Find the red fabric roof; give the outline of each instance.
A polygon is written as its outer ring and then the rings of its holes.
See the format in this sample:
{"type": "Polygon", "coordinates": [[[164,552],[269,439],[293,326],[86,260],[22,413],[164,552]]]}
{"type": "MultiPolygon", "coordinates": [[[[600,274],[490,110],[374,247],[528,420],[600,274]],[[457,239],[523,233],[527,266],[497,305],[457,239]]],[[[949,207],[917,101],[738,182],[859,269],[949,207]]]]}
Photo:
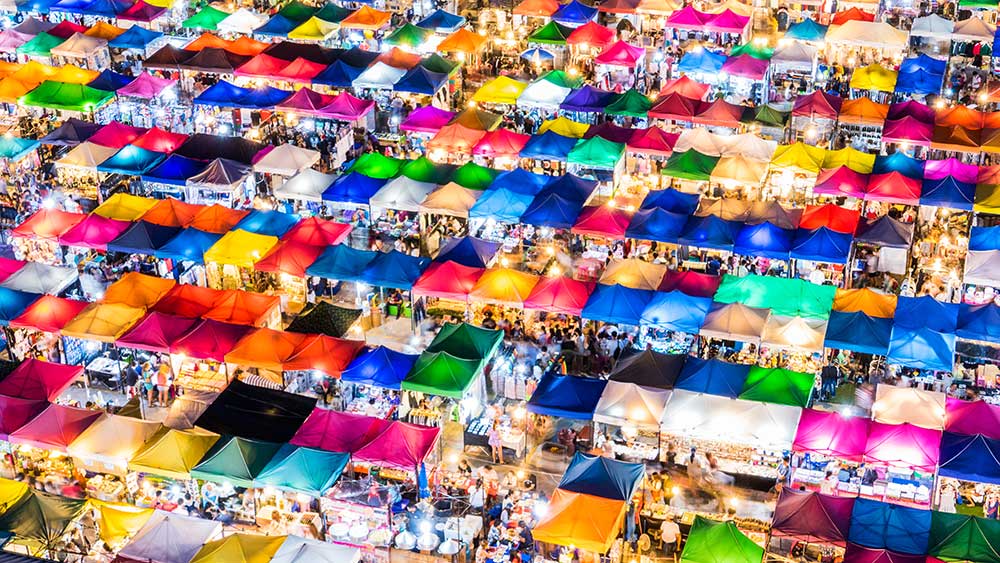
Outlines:
{"type": "Polygon", "coordinates": [[[681,121],[692,121],[692,120],[700,102],[696,99],[689,98],[677,93],[671,93],[658,98],[648,112],[649,117],[663,119],[681,121]]]}
{"type": "Polygon", "coordinates": [[[36,212],[12,230],[12,235],[56,241],[58,237],[86,218],[85,214],[68,212],[60,210],[43,208],[36,212]]]}
{"type": "Polygon", "coordinates": [[[327,335],[315,335],[299,349],[285,363],[285,370],[316,370],[332,377],[339,377],[340,373],[345,369],[364,346],[364,342],[331,337],[327,335]]]}
{"type": "Polygon", "coordinates": [[[421,426],[393,420],[386,428],[367,444],[352,453],[352,461],[366,462],[377,466],[416,471],[419,466],[434,448],[440,434],[440,428],[421,426]]]}
{"type": "Polygon", "coordinates": [[[32,400],[0,395],[0,440],[9,441],[9,435],[23,426],[38,415],[50,404],[45,400],[32,400]]]}
{"type": "Polygon", "coordinates": [[[275,77],[289,62],[264,53],[259,54],[236,69],[235,74],[241,76],[251,76],[265,78],[275,77]]]}
{"type": "Polygon", "coordinates": [[[151,312],[121,337],[116,340],[116,346],[163,353],[169,352],[170,344],[182,337],[199,322],[197,319],[166,314],[158,312],[151,312]]]}
{"type": "Polygon", "coordinates": [[[835,13],[831,22],[832,25],[842,25],[850,21],[860,21],[873,22],[875,18],[874,14],[860,9],[856,7],[851,7],[850,9],[835,13]]]}
{"type": "Polygon", "coordinates": [[[299,57],[286,64],[273,77],[293,82],[299,82],[308,83],[316,76],[326,69],[328,65],[312,61],[299,57]]]}
{"type": "Polygon", "coordinates": [[[48,362],[31,358],[24,361],[0,382],[0,395],[6,395],[25,399],[54,401],[78,376],[83,374],[83,367],[48,362]]]}
{"type": "Polygon", "coordinates": [[[82,311],[90,303],[48,295],[44,295],[26,309],[16,318],[9,323],[12,328],[22,328],[54,333],[59,331],[82,311]]]}
{"type": "Polygon", "coordinates": [[[313,216],[299,222],[283,236],[281,240],[323,247],[341,243],[351,233],[351,225],[313,216]]]}
{"type": "Polygon", "coordinates": [[[226,292],[219,290],[187,284],[177,284],[161,299],[154,305],[153,310],[159,312],[178,316],[195,318],[200,317],[209,311],[226,296],[226,292]]]}
{"type": "Polygon", "coordinates": [[[323,247],[290,241],[283,241],[276,245],[260,260],[254,266],[255,270],[274,273],[282,273],[298,277],[305,277],[306,270],[316,259],[323,250],[323,247]]]}
{"type": "Polygon", "coordinates": [[[665,96],[672,93],[676,93],[688,98],[697,99],[702,99],[710,89],[709,85],[698,82],[685,75],[679,78],[667,81],[660,91],[660,96],[665,96]]]}
{"type": "Polygon", "coordinates": [[[171,354],[183,354],[194,359],[210,359],[222,363],[226,354],[234,348],[237,342],[252,329],[248,326],[226,323],[213,320],[202,320],[183,337],[171,343],[169,350],[171,354]]]}
{"type": "Polygon", "coordinates": [[[844,100],[838,96],[834,96],[820,90],[817,90],[812,93],[804,96],[797,97],[792,110],[792,116],[803,116],[812,118],[833,119],[837,119],[844,100]]]}
{"type": "Polygon", "coordinates": [[[865,200],[883,201],[911,205],[918,205],[922,186],[920,180],[907,177],[895,171],[890,173],[874,175],[870,176],[868,184],[865,190],[865,200]]]}
{"type": "Polygon", "coordinates": [[[165,153],[169,153],[175,150],[188,139],[188,135],[181,133],[175,133],[154,127],[130,143],[133,145],[151,151],[165,153]]]}
{"type": "Polygon", "coordinates": [[[493,131],[489,131],[479,141],[473,149],[472,154],[481,156],[492,157],[503,157],[516,158],[525,145],[531,137],[528,135],[516,133],[504,128],[500,128],[493,131]]]}
{"type": "Polygon", "coordinates": [[[848,209],[829,203],[821,206],[812,205],[807,206],[800,220],[799,227],[810,230],[825,227],[839,233],[854,233],[860,218],[859,210],[848,209]]]}
{"type": "Polygon", "coordinates": [[[64,39],[69,39],[74,33],[85,33],[88,29],[87,27],[75,23],[69,20],[64,20],[45,32],[50,35],[64,39]]]}
{"type": "Polygon", "coordinates": [[[678,271],[668,270],[661,280],[657,291],[680,291],[687,295],[697,297],[714,297],[722,281],[722,277],[693,271],[678,271]]]}
{"type": "Polygon", "coordinates": [[[743,112],[743,106],[730,103],[721,98],[711,102],[700,101],[693,120],[694,123],[712,126],[735,127],[739,125],[743,112]]]}
{"type": "Polygon", "coordinates": [[[0,282],[2,282],[25,266],[28,262],[24,261],[0,257],[0,282]]]}
{"type": "Polygon", "coordinates": [[[567,44],[572,45],[585,45],[589,47],[594,47],[602,49],[614,41],[616,35],[615,31],[607,27],[600,25],[593,21],[588,22],[572,31],[567,38],[567,44]]]}
{"type": "Polygon", "coordinates": [[[425,296],[465,301],[476,283],[485,271],[485,269],[465,266],[451,261],[440,263],[434,263],[428,267],[413,285],[411,292],[414,296],[425,296]]]}
{"type": "Polygon", "coordinates": [[[627,142],[627,146],[630,151],[640,153],[664,156],[669,156],[672,152],[673,147],[679,137],[679,133],[669,133],[658,127],[650,127],[643,129],[635,129],[632,136],[627,142]]]}
{"type": "Polygon", "coordinates": [[[524,308],[528,310],[540,310],[552,313],[579,316],[595,285],[590,282],[585,282],[562,276],[540,277],[524,303],[524,308]]]}
{"type": "Polygon", "coordinates": [[[625,210],[605,205],[585,206],[571,230],[575,234],[587,235],[619,239],[623,239],[633,213],[625,210]]]}
{"type": "Polygon", "coordinates": [[[104,415],[103,411],[78,408],[57,404],[51,404],[45,410],[32,420],[10,435],[8,440],[12,443],[29,445],[43,449],[65,452],[67,447],[86,429],[104,415]]]}
{"type": "Polygon", "coordinates": [[[133,142],[147,131],[145,128],[135,127],[123,124],[119,122],[111,122],[100,129],[86,141],[94,143],[102,146],[119,149],[133,142]]]}

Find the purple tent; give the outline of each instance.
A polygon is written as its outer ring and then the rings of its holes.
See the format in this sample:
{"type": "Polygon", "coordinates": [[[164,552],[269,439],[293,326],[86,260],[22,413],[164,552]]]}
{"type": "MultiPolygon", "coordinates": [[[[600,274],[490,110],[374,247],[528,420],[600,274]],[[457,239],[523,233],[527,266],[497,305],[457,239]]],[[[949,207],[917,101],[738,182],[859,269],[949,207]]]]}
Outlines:
{"type": "Polygon", "coordinates": [[[429,133],[433,134],[438,132],[441,128],[449,123],[455,117],[455,113],[437,108],[433,106],[423,106],[412,111],[400,125],[400,129],[407,131],[414,132],[429,133]]]}
{"type": "Polygon", "coordinates": [[[772,535],[810,543],[822,543],[842,546],[846,544],[854,501],[854,497],[839,497],[821,494],[816,492],[800,491],[785,487],[781,492],[776,505],[772,525],[772,535]]]}

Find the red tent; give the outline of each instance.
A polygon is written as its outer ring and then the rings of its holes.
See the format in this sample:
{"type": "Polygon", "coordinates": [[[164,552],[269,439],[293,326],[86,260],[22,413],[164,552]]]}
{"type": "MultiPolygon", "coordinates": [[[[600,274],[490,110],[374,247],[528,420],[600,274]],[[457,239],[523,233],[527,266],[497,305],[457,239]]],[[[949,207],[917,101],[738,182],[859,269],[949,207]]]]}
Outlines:
{"type": "Polygon", "coordinates": [[[49,405],[48,401],[40,400],[32,400],[0,395],[0,440],[8,441],[10,434],[16,431],[33,419],[49,405]]]}
{"type": "Polygon", "coordinates": [[[133,145],[154,152],[167,153],[171,153],[179,147],[188,139],[188,135],[181,133],[177,133],[164,130],[157,127],[154,127],[130,143],[133,145]]]}
{"type": "Polygon", "coordinates": [[[239,290],[226,290],[220,298],[214,303],[213,307],[202,315],[205,319],[213,319],[221,322],[245,325],[260,326],[267,324],[268,318],[277,310],[280,303],[280,297],[273,295],[266,295],[239,290]]]}
{"type": "Polygon", "coordinates": [[[309,83],[313,78],[325,70],[328,65],[312,61],[298,56],[297,58],[283,66],[274,77],[291,82],[309,83]]]}
{"type": "Polygon", "coordinates": [[[10,434],[8,439],[9,443],[27,445],[46,450],[65,452],[67,447],[84,431],[104,415],[103,411],[98,411],[55,404],[51,404],[36,417],[16,431],[10,434]]]}
{"type": "Polygon", "coordinates": [[[710,89],[709,85],[698,82],[690,78],[685,74],[679,78],[668,81],[661,89],[659,95],[664,96],[674,93],[679,94],[685,97],[695,99],[702,99],[707,94],[710,89]]]}
{"type": "Polygon", "coordinates": [[[274,57],[265,53],[261,53],[248,61],[235,70],[236,76],[249,76],[261,78],[269,78],[277,76],[284,67],[290,64],[288,61],[274,57]]]}
{"type": "Polygon", "coordinates": [[[586,235],[616,239],[624,239],[626,230],[632,217],[633,213],[626,210],[606,205],[585,206],[570,231],[575,234],[586,235]]]}
{"type": "Polygon", "coordinates": [[[213,320],[202,320],[184,336],[170,344],[169,350],[170,354],[182,354],[189,357],[203,360],[208,359],[220,362],[224,361],[225,355],[233,349],[238,341],[252,329],[248,326],[226,323],[213,320]]]}
{"type": "Polygon", "coordinates": [[[322,334],[314,336],[300,347],[285,363],[285,369],[290,371],[303,370],[317,370],[331,377],[339,377],[340,373],[345,369],[364,346],[364,341],[351,340],[336,338],[322,334]]]}
{"type": "Polygon", "coordinates": [[[811,230],[824,227],[837,232],[850,234],[855,232],[860,216],[860,211],[841,207],[831,203],[819,206],[815,205],[808,205],[803,213],[799,223],[799,228],[811,230]]]}
{"type": "Polygon", "coordinates": [[[631,137],[627,142],[627,147],[630,152],[662,156],[669,156],[672,152],[673,147],[679,137],[679,133],[669,133],[656,126],[642,129],[635,129],[631,137]]]}
{"type": "Polygon", "coordinates": [[[284,241],[279,243],[274,247],[260,260],[254,264],[254,270],[275,273],[281,273],[302,278],[306,276],[306,270],[323,251],[323,247],[290,241],[284,241]]]}
{"type": "Polygon", "coordinates": [[[393,420],[386,428],[366,444],[352,453],[351,457],[352,461],[366,462],[381,467],[387,467],[405,470],[415,470],[433,450],[440,434],[440,428],[421,426],[393,420]]]}
{"type": "Polygon", "coordinates": [[[26,309],[17,317],[10,321],[10,327],[36,330],[44,332],[55,333],[59,331],[90,304],[86,302],[57,297],[50,295],[44,295],[26,309]]]}
{"type": "Polygon", "coordinates": [[[53,401],[83,373],[83,367],[48,362],[31,358],[24,361],[0,382],[0,394],[24,399],[53,401]]]}
{"type": "Polygon", "coordinates": [[[922,187],[921,180],[910,178],[898,172],[894,171],[889,173],[879,174],[870,176],[868,184],[865,189],[865,200],[883,201],[908,205],[918,205],[922,187]]]}
{"type": "Polygon", "coordinates": [[[284,234],[281,240],[322,247],[336,245],[342,242],[351,233],[351,225],[347,224],[312,216],[297,223],[294,227],[284,234]]]}
{"type": "Polygon", "coordinates": [[[414,297],[419,296],[435,297],[460,301],[466,301],[470,292],[486,269],[465,266],[452,261],[447,261],[442,263],[435,262],[417,279],[412,288],[411,292],[414,297]]]}
{"type": "Polygon", "coordinates": [[[160,300],[153,307],[154,311],[182,317],[196,318],[200,317],[212,309],[226,295],[226,291],[186,284],[177,284],[160,300]]]}
{"type": "Polygon", "coordinates": [[[593,283],[585,282],[562,276],[554,276],[550,277],[541,277],[524,302],[524,309],[529,310],[540,310],[556,314],[564,314],[574,316],[579,316],[594,287],[593,283]]]}
{"type": "Polygon", "coordinates": [[[68,39],[77,32],[83,34],[90,28],[75,23],[69,20],[64,20],[45,32],[51,35],[63,39],[68,39]]]}
{"type": "Polygon", "coordinates": [[[358,450],[369,443],[389,426],[390,421],[359,415],[325,409],[315,408],[289,442],[294,445],[336,452],[350,453],[358,450]]]}
{"type": "Polygon", "coordinates": [[[567,44],[572,45],[578,45],[584,48],[593,47],[603,49],[615,40],[616,33],[613,29],[600,25],[593,21],[588,22],[572,31],[566,40],[567,44]]]}
{"type": "Polygon", "coordinates": [[[640,3],[640,0],[608,0],[598,4],[598,10],[601,12],[623,14],[632,14],[636,13],[636,9],[640,3]]]}
{"type": "Polygon", "coordinates": [[[115,121],[106,125],[100,129],[93,135],[87,139],[87,141],[99,145],[112,148],[120,149],[134,141],[146,132],[147,130],[143,128],[130,126],[115,121]]]}
{"type": "Polygon", "coordinates": [[[230,41],[228,46],[224,48],[229,52],[237,55],[250,56],[255,56],[268,48],[272,44],[264,42],[257,41],[245,35],[240,35],[237,39],[230,41]]]}
{"type": "Polygon", "coordinates": [[[420,55],[406,51],[398,47],[393,47],[388,51],[384,52],[376,58],[376,62],[382,62],[389,66],[399,69],[409,70],[418,65],[422,59],[420,55]]]}
{"type": "Polygon", "coordinates": [[[923,122],[912,116],[905,116],[901,118],[886,120],[883,127],[882,136],[883,142],[905,142],[916,145],[923,146],[929,146],[933,135],[934,127],[932,124],[923,122]]]}
{"type": "Polygon", "coordinates": [[[657,291],[665,292],[676,290],[693,297],[714,297],[723,279],[719,276],[692,271],[678,271],[668,270],[661,280],[657,291]]]}
{"type": "Polygon", "coordinates": [[[513,14],[527,16],[549,17],[560,9],[560,5],[556,0],[523,0],[520,4],[513,9],[513,14]]]}
{"type": "Polygon", "coordinates": [[[108,243],[116,238],[131,226],[130,222],[106,218],[95,214],[91,214],[64,233],[59,236],[59,242],[64,245],[101,250],[106,250],[108,243]]]}
{"type": "Polygon", "coordinates": [[[730,103],[721,98],[711,102],[703,101],[699,103],[695,115],[693,119],[693,123],[711,126],[732,127],[734,128],[740,125],[744,107],[730,103]]]}
{"type": "Polygon", "coordinates": [[[315,114],[319,113],[322,108],[330,104],[335,98],[334,96],[320,93],[313,90],[308,87],[303,87],[297,91],[290,97],[284,101],[276,105],[275,109],[281,111],[315,114]]]}
{"type": "Polygon", "coordinates": [[[240,210],[234,209],[217,204],[213,204],[204,208],[197,214],[189,226],[202,231],[218,234],[224,234],[229,231],[251,211],[247,210],[240,210]]]}
{"type": "Polygon", "coordinates": [[[163,353],[167,353],[171,343],[179,339],[189,332],[199,321],[193,318],[183,317],[157,312],[151,312],[121,337],[116,340],[116,346],[163,353]]]}
{"type": "Polygon", "coordinates": [[[0,282],[2,282],[25,266],[28,262],[14,259],[0,257],[0,282]]]}
{"type": "Polygon", "coordinates": [[[649,110],[648,114],[650,118],[656,118],[668,120],[691,122],[699,105],[699,100],[686,97],[677,93],[670,93],[657,99],[649,110]]]}
{"type": "Polygon", "coordinates": [[[857,172],[846,166],[839,166],[835,168],[821,170],[817,177],[813,190],[815,194],[842,195],[858,198],[863,198],[870,175],[857,172]]]}
{"type": "Polygon", "coordinates": [[[816,90],[810,94],[797,97],[792,110],[792,116],[801,116],[808,117],[812,119],[828,119],[833,120],[838,118],[843,101],[843,99],[838,96],[831,95],[821,90],[816,90]]]}
{"type": "Polygon", "coordinates": [[[603,50],[600,54],[595,57],[594,62],[598,64],[603,64],[630,68],[634,68],[643,57],[645,53],[644,48],[631,45],[623,41],[618,41],[603,50]]]}
{"type": "Polygon", "coordinates": [[[479,141],[472,150],[473,155],[497,158],[498,157],[517,158],[521,150],[530,139],[531,135],[520,134],[504,128],[499,128],[495,130],[487,132],[479,141]]]}
{"type": "Polygon", "coordinates": [[[68,230],[86,218],[85,214],[68,212],[60,210],[43,208],[36,212],[11,231],[14,236],[18,236],[55,241],[68,230]]]}
{"type": "Polygon", "coordinates": [[[142,216],[142,220],[151,223],[171,227],[186,227],[193,221],[195,216],[205,208],[205,206],[183,202],[183,201],[173,198],[167,198],[160,200],[142,216]]]}
{"type": "Polygon", "coordinates": [[[860,9],[856,7],[851,7],[850,9],[835,13],[831,22],[832,25],[842,25],[850,21],[856,21],[873,22],[875,18],[874,14],[860,9]]]}

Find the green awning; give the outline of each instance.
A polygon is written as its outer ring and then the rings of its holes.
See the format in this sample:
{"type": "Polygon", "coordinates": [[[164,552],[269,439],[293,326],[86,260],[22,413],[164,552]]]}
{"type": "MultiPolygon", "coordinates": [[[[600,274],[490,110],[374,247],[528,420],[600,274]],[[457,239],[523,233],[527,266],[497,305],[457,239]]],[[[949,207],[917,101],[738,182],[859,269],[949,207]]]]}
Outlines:
{"type": "Polygon", "coordinates": [[[758,366],[751,366],[742,391],[738,398],[747,400],[803,407],[807,407],[815,381],[815,375],[796,372],[781,368],[765,368],[758,366]]]}
{"type": "Polygon", "coordinates": [[[449,74],[459,66],[459,62],[449,60],[442,57],[437,53],[433,53],[418,63],[424,68],[432,72],[443,74],[449,74]]]}
{"type": "Polygon", "coordinates": [[[463,359],[452,355],[446,352],[425,352],[423,352],[407,376],[401,384],[401,389],[460,399],[482,370],[483,360],[463,359]]]}
{"type": "Polygon", "coordinates": [[[784,127],[789,117],[789,112],[781,112],[769,105],[765,105],[755,108],[748,108],[744,113],[744,117],[743,121],[748,122],[757,122],[767,126],[780,127],[784,127]]]}
{"type": "Polygon", "coordinates": [[[707,156],[694,150],[689,150],[678,153],[674,153],[670,156],[661,172],[664,176],[697,181],[708,181],[720,157],[707,156]]]}
{"type": "Polygon", "coordinates": [[[387,179],[397,176],[405,161],[400,159],[389,157],[377,152],[368,152],[356,159],[354,164],[344,173],[357,172],[370,178],[387,179]]]}
{"type": "Polygon", "coordinates": [[[959,6],[969,8],[995,8],[998,6],[998,2],[993,0],[959,0],[959,6]]]}
{"type": "Polygon", "coordinates": [[[583,85],[583,77],[581,76],[572,77],[569,74],[562,70],[551,70],[540,76],[538,80],[544,80],[561,87],[573,89],[578,88],[583,85]]]}
{"type": "Polygon", "coordinates": [[[297,0],[293,0],[280,10],[278,14],[287,19],[295,22],[302,23],[309,19],[317,12],[317,8],[305,4],[297,0]]]}
{"type": "Polygon", "coordinates": [[[319,11],[314,14],[315,17],[324,21],[335,23],[339,23],[350,15],[356,11],[343,7],[331,2],[323,6],[319,11]]]}
{"type": "Polygon", "coordinates": [[[350,459],[350,454],[334,452],[285,444],[281,448],[267,464],[253,483],[258,487],[274,487],[282,490],[300,493],[315,497],[320,497],[335,484],[346,467],[350,459]]]}
{"type": "Polygon", "coordinates": [[[834,286],[816,285],[800,279],[781,278],[770,276],[752,275],[740,277],[726,275],[714,298],[719,303],[740,303],[751,307],[770,308],[775,315],[820,319],[828,320],[836,290],[834,286]]]}
{"type": "Polygon", "coordinates": [[[775,50],[764,45],[759,45],[753,42],[752,42],[739,45],[732,48],[730,56],[734,57],[745,54],[756,59],[763,60],[770,60],[775,50]]]}
{"type": "Polygon", "coordinates": [[[994,562],[1000,561],[1000,521],[966,515],[932,511],[928,554],[943,561],[956,562],[961,561],[994,562]]]}
{"type": "Polygon", "coordinates": [[[438,164],[431,161],[424,156],[421,156],[416,159],[409,162],[402,167],[401,174],[412,180],[431,183],[441,185],[448,184],[455,168],[451,165],[445,164],[438,164]]]}
{"type": "Polygon", "coordinates": [[[491,169],[469,161],[454,171],[451,180],[457,184],[463,187],[474,190],[484,190],[490,185],[499,173],[497,170],[491,169]]]}
{"type": "Polygon", "coordinates": [[[680,559],[681,563],[761,563],[763,556],[763,549],[740,531],[733,521],[720,522],[696,516],[685,544],[680,559]]]}
{"type": "Polygon", "coordinates": [[[227,437],[219,440],[205,455],[202,459],[191,471],[192,478],[221,483],[228,482],[238,487],[251,488],[255,479],[283,445],[278,443],[265,442],[236,437],[227,437]]]}
{"type": "Polygon", "coordinates": [[[625,152],[625,144],[614,142],[595,135],[589,139],[580,139],[566,157],[569,164],[578,164],[592,168],[609,169],[614,169],[625,152]]]}
{"type": "Polygon", "coordinates": [[[533,32],[528,38],[528,43],[552,44],[565,45],[567,38],[572,32],[573,28],[560,25],[554,21],[550,21],[549,23],[533,32]]]}
{"type": "Polygon", "coordinates": [[[87,501],[68,498],[30,489],[0,515],[0,531],[13,533],[17,539],[35,541],[49,547],[63,535],[68,525],[85,509],[87,501]]]}
{"type": "Polygon", "coordinates": [[[115,96],[114,92],[99,90],[85,85],[46,81],[39,86],[21,98],[20,103],[24,105],[70,111],[89,112],[97,110],[112,100],[115,96]]]}
{"type": "Polygon", "coordinates": [[[42,32],[16,48],[16,53],[20,55],[44,57],[50,56],[51,49],[63,43],[64,39],[42,32]]]}
{"type": "Polygon", "coordinates": [[[654,102],[648,97],[635,89],[631,89],[616,97],[605,109],[605,113],[609,115],[618,115],[642,118],[646,117],[649,110],[654,102]]]}
{"type": "Polygon", "coordinates": [[[388,45],[401,46],[416,48],[424,44],[433,33],[433,30],[418,27],[410,23],[406,24],[398,28],[383,39],[383,43],[388,45]]]}
{"type": "Polygon", "coordinates": [[[219,23],[231,14],[222,11],[211,6],[206,6],[197,13],[182,22],[182,27],[187,28],[209,30],[216,30],[219,23]]]}
{"type": "Polygon", "coordinates": [[[428,352],[446,352],[456,357],[466,359],[489,360],[503,342],[503,332],[499,330],[492,330],[475,326],[468,323],[449,323],[443,326],[426,350],[428,352]]]}

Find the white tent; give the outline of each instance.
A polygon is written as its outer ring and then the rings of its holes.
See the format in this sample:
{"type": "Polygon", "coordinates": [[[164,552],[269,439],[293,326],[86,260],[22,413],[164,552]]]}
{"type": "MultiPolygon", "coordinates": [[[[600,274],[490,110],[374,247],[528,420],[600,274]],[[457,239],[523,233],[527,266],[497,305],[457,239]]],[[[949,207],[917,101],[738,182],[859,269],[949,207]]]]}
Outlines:
{"type": "Polygon", "coordinates": [[[56,167],[75,168],[95,170],[97,166],[118,152],[118,149],[103,146],[88,142],[83,142],[72,149],[65,155],[54,163],[56,167]]]}
{"type": "Polygon", "coordinates": [[[666,405],[672,391],[640,386],[635,384],[615,381],[609,381],[602,394],[594,413],[594,421],[617,426],[656,427],[661,423],[666,405]]]}
{"type": "Polygon", "coordinates": [[[987,23],[979,17],[973,17],[968,19],[957,22],[954,26],[951,36],[954,41],[992,41],[997,27],[987,23]]]}
{"type": "Polygon", "coordinates": [[[369,205],[374,209],[388,209],[400,211],[418,212],[421,204],[430,193],[437,189],[437,185],[429,182],[420,182],[404,176],[399,176],[386,184],[370,198],[369,205]]]}
{"type": "Polygon", "coordinates": [[[361,556],[360,548],[333,544],[295,536],[288,536],[270,560],[270,563],[359,563],[361,556]]]}
{"type": "Polygon", "coordinates": [[[872,415],[874,420],[881,423],[898,425],[906,423],[926,428],[940,430],[944,428],[946,416],[946,397],[944,393],[911,388],[905,388],[881,384],[877,387],[875,400],[872,406],[872,415]]]}
{"type": "Polygon", "coordinates": [[[26,265],[0,283],[0,287],[29,293],[58,295],[64,291],[78,279],[78,273],[76,268],[68,267],[60,267],[29,261],[26,265]]]}
{"type": "Polygon", "coordinates": [[[572,89],[559,86],[543,79],[528,85],[517,99],[515,104],[519,107],[537,107],[556,108],[563,102],[570,93],[572,89]]]}
{"type": "Polygon", "coordinates": [[[250,35],[257,28],[263,25],[267,21],[246,8],[240,8],[218,23],[217,30],[221,33],[228,33],[250,35]]]}
{"type": "Polygon", "coordinates": [[[804,42],[792,40],[784,44],[780,44],[774,53],[771,59],[771,67],[774,72],[779,72],[791,70],[799,70],[811,72],[815,66],[817,58],[817,49],[814,47],[804,42]]]}
{"type": "Polygon", "coordinates": [[[770,161],[778,145],[777,141],[763,139],[759,135],[752,133],[744,133],[739,135],[727,136],[722,136],[721,141],[723,145],[721,156],[741,156],[757,160],[770,161]]]}
{"type": "Polygon", "coordinates": [[[707,315],[700,331],[701,335],[710,338],[716,338],[746,342],[756,342],[760,340],[767,320],[770,315],[770,309],[749,307],[738,303],[725,304],[713,303],[712,307],[707,315]]]}
{"type": "Polygon", "coordinates": [[[664,411],[661,431],[666,434],[673,434],[697,439],[722,440],[731,443],[782,450],[789,449],[794,439],[802,408],[792,406],[741,400],[680,390],[675,390],[664,411]]]}
{"type": "Polygon", "coordinates": [[[406,74],[405,70],[393,67],[383,62],[379,61],[361,73],[358,77],[353,80],[352,85],[353,89],[361,89],[365,88],[376,89],[390,89],[406,74]]]}
{"type": "Polygon", "coordinates": [[[606,268],[599,281],[607,286],[616,284],[635,289],[656,290],[667,271],[666,265],[656,264],[636,258],[630,258],[611,262],[606,268]]]}
{"type": "Polygon", "coordinates": [[[157,430],[161,427],[161,423],[123,416],[105,414],[76,438],[67,448],[68,453],[73,457],[75,465],[89,471],[108,474],[125,475],[128,461],[157,430]]]}
{"type": "Polygon", "coordinates": [[[255,163],[253,167],[256,172],[282,175],[290,177],[303,170],[311,167],[319,161],[321,154],[317,151],[296,146],[288,142],[273,149],[255,163]]]}
{"type": "Polygon", "coordinates": [[[771,315],[765,324],[762,340],[764,344],[774,347],[799,351],[810,353],[823,351],[827,322],[819,319],[805,319],[801,317],[792,317],[771,315]]]}
{"type": "Polygon", "coordinates": [[[877,48],[893,48],[902,49],[906,48],[908,41],[908,34],[904,31],[897,29],[886,22],[872,22],[852,20],[841,25],[831,27],[826,36],[826,43],[831,44],[856,45],[877,48]]]}
{"type": "Polygon", "coordinates": [[[939,39],[949,39],[955,27],[955,22],[933,13],[927,16],[915,18],[911,26],[910,35],[920,37],[931,37],[939,39]]]}
{"type": "Polygon", "coordinates": [[[992,250],[987,251],[968,251],[966,256],[965,267],[964,283],[982,285],[993,287],[1000,285],[997,280],[1000,280],[1000,251],[992,250]]]}
{"type": "Polygon", "coordinates": [[[95,37],[87,36],[77,31],[68,39],[50,50],[52,55],[70,58],[87,58],[95,55],[107,48],[108,41],[104,39],[95,37]]]}
{"type": "Polygon", "coordinates": [[[467,189],[453,182],[449,183],[430,193],[419,206],[420,213],[462,217],[468,217],[468,211],[483,193],[480,191],[467,189]]]}
{"type": "Polygon", "coordinates": [[[701,217],[712,215],[728,221],[738,221],[743,222],[748,218],[752,204],[749,200],[730,198],[714,198],[702,197],[699,201],[697,208],[694,215],[701,217]]]}
{"type": "Polygon", "coordinates": [[[220,522],[170,513],[157,510],[127,545],[118,553],[122,557],[131,560],[155,563],[189,563],[205,543],[221,533],[222,527],[220,522]]]}
{"type": "Polygon", "coordinates": [[[712,133],[705,127],[698,127],[690,129],[684,129],[679,136],[673,148],[673,153],[685,152],[692,149],[702,154],[709,156],[721,156],[726,150],[728,146],[728,142],[725,137],[712,133]]]}
{"type": "Polygon", "coordinates": [[[276,199],[287,199],[318,202],[322,201],[322,194],[333,182],[337,176],[333,174],[325,174],[310,168],[308,168],[295,175],[273,191],[276,199]]]}

